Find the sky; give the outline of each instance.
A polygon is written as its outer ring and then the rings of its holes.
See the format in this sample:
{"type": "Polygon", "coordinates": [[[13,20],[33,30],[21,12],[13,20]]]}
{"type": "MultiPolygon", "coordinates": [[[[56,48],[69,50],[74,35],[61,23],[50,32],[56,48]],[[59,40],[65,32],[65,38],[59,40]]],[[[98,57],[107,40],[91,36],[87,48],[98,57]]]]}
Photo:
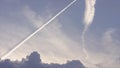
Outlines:
{"type": "MultiPolygon", "coordinates": [[[[92,22],[85,33],[84,38],[85,40],[84,45],[85,43],[84,48],[86,49],[87,55],[88,55],[86,60],[85,58],[85,54],[83,50],[82,41],[81,37],[85,27],[84,20],[85,9],[86,5],[85,4],[85,0],[78,0],[64,12],[61,14],[56,18],[48,25],[28,40],[12,53],[6,58],[8,58],[12,60],[20,60],[27,55],[34,51],[40,52],[43,62],[50,63],[64,63],[68,60],[80,60],[82,63],[90,68],[98,68],[93,66],[97,65],[103,68],[119,68],[120,66],[120,35],[120,22],[120,13],[119,15],[120,10],[119,5],[120,7],[120,2],[117,0],[96,0],[94,18],[92,22]]],[[[74,0],[57,0],[59,1],[53,0],[4,0],[0,0],[0,57],[4,56],[6,54],[25,38],[36,30],[44,24],[59,12],[70,3],[74,0]]]]}

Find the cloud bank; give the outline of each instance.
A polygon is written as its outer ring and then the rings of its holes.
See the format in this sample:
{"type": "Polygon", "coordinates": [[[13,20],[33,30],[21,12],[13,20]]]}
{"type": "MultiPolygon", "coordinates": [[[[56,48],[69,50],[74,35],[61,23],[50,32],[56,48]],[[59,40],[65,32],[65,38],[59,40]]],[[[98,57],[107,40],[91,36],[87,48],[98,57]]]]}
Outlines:
{"type": "Polygon", "coordinates": [[[78,60],[74,60],[66,62],[68,63],[63,64],[59,64],[53,63],[49,64],[45,63],[42,63],[42,61],[40,57],[40,54],[36,53],[38,52],[33,52],[28,56],[25,57],[27,58],[23,58],[22,61],[10,61],[9,59],[1,60],[0,61],[0,68],[85,68],[85,66],[78,60]]]}

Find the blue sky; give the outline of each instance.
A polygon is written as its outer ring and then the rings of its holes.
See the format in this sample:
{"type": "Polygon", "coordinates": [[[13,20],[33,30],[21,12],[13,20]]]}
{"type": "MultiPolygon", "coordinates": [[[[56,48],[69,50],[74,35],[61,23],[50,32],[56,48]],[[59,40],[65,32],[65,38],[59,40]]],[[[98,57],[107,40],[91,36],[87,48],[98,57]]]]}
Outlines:
{"type": "MultiPolygon", "coordinates": [[[[28,54],[29,54],[33,51],[38,51],[43,59],[44,62],[51,63],[51,62],[58,63],[63,63],[67,60],[79,59],[80,60],[85,64],[89,66],[94,66],[94,64],[98,64],[101,66],[111,68],[115,67],[115,66],[119,68],[120,67],[119,65],[120,61],[116,60],[120,58],[120,36],[119,38],[120,30],[120,20],[120,16],[119,11],[120,13],[120,7],[119,9],[120,4],[118,0],[96,0],[96,2],[95,9],[96,9],[94,18],[92,23],[88,29],[85,35],[85,47],[88,52],[89,57],[86,61],[85,59],[85,55],[83,51],[82,50],[82,44],[81,37],[84,26],[83,22],[85,9],[85,1],[83,0],[77,0],[73,5],[64,12],[58,17],[50,24],[40,31],[30,39],[26,42],[19,48],[12,53],[8,58],[12,59],[13,60],[17,59],[19,60],[23,57],[24,57],[28,54]],[[106,62],[110,62],[108,63],[106,65],[106,62]],[[113,64],[113,67],[110,65],[113,64]]],[[[46,0],[0,0],[0,54],[1,58],[4,55],[21,41],[38,28],[42,25],[44,24],[62,9],[66,6],[71,2],[74,0],[59,0],[61,1],[51,0],[50,1],[46,0]]]]}

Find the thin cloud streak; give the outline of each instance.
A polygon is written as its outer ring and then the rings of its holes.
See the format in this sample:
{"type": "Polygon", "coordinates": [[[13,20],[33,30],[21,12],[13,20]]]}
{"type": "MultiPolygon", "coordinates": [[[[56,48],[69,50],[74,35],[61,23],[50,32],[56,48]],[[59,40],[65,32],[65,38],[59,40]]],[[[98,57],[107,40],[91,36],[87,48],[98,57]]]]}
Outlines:
{"type": "Polygon", "coordinates": [[[39,28],[34,32],[26,38],[16,46],[5,55],[0,59],[4,59],[12,53],[23,44],[33,36],[40,31],[49,24],[57,17],[62,13],[65,11],[77,1],[78,0],[75,0],[73,1],[64,8],[58,13],[53,17],[46,23],[39,28]]]}
{"type": "Polygon", "coordinates": [[[95,8],[96,0],[85,0],[86,7],[85,8],[84,23],[87,27],[88,26],[91,25],[94,18],[95,12],[95,8]]]}
{"type": "Polygon", "coordinates": [[[88,57],[88,53],[85,47],[85,36],[86,32],[88,29],[88,28],[91,24],[94,18],[95,12],[95,8],[96,0],[85,0],[86,7],[85,9],[84,22],[84,26],[85,24],[84,29],[85,30],[83,30],[81,38],[82,40],[83,51],[85,54],[85,58],[87,61],[88,57]]]}

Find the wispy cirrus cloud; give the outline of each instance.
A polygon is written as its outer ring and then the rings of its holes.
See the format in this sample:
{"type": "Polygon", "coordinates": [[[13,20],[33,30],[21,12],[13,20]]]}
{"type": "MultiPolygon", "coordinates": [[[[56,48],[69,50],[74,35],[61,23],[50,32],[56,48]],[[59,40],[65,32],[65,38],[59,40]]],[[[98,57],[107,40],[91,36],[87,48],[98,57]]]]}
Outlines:
{"type": "MultiPolygon", "coordinates": [[[[47,63],[53,62],[62,63],[67,61],[65,60],[79,59],[79,61],[81,56],[82,58],[82,51],[81,54],[78,54],[78,51],[82,48],[80,47],[78,42],[76,42],[67,36],[61,28],[63,27],[61,23],[60,24],[59,19],[57,19],[55,20],[48,26],[41,31],[39,32],[29,40],[24,44],[14,52],[13,51],[13,55],[12,53],[8,58],[15,59],[21,59],[19,58],[23,57],[27,54],[33,51],[34,50],[36,50],[41,53],[42,57],[44,62],[49,62],[47,63]],[[17,54],[20,55],[15,57],[14,55],[15,55],[17,54]],[[27,49],[24,49],[25,48],[27,49]],[[22,53],[19,53],[20,52],[22,53]]],[[[48,18],[45,18],[45,19],[34,11],[28,6],[23,9],[23,13],[26,19],[30,22],[32,22],[29,24],[31,24],[35,27],[37,28],[43,24],[44,24],[44,20],[45,21],[51,17],[53,17],[50,15],[54,13],[50,12],[52,13],[48,12],[51,13],[46,15],[48,15],[48,18]]],[[[48,9],[46,10],[48,11],[48,9]]]]}
{"type": "Polygon", "coordinates": [[[96,67],[100,67],[98,66],[105,68],[119,68],[119,66],[120,66],[118,61],[120,61],[120,60],[118,60],[120,56],[119,57],[120,51],[119,53],[120,49],[119,46],[120,44],[119,39],[115,38],[118,37],[119,37],[119,32],[118,30],[113,28],[110,28],[108,29],[102,33],[99,37],[96,37],[96,35],[92,33],[89,34],[86,38],[87,38],[86,43],[87,49],[89,53],[89,56],[88,61],[91,65],[95,65],[96,67]],[[90,59],[93,58],[95,59],[90,59]]]}

